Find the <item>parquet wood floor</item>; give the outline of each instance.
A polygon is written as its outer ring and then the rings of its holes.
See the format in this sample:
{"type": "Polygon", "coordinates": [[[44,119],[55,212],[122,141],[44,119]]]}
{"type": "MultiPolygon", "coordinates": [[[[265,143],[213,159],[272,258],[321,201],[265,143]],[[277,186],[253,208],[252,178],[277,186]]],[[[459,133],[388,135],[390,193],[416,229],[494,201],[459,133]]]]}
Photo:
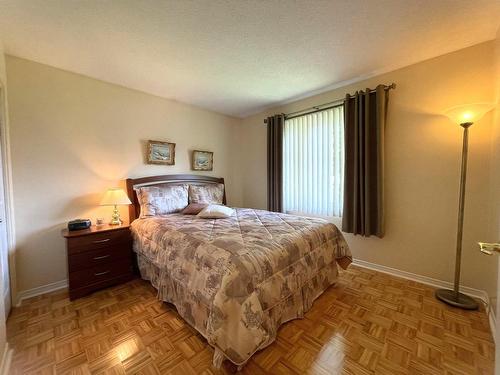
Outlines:
{"type": "MultiPolygon", "coordinates": [[[[277,341],[254,356],[244,368],[241,374],[316,374],[320,375],[343,374],[493,374],[494,346],[484,308],[477,312],[467,312],[449,307],[435,300],[432,287],[352,266],[341,274],[339,283],[325,292],[303,319],[294,320],[281,327],[277,341]]],[[[181,319],[173,306],[156,301],[155,290],[146,282],[138,279],[125,284],[99,292],[71,303],[66,292],[57,292],[33,298],[14,309],[8,320],[8,341],[15,350],[10,374],[207,374],[225,374],[229,369],[216,370],[211,365],[213,351],[206,341],[181,319]]]]}

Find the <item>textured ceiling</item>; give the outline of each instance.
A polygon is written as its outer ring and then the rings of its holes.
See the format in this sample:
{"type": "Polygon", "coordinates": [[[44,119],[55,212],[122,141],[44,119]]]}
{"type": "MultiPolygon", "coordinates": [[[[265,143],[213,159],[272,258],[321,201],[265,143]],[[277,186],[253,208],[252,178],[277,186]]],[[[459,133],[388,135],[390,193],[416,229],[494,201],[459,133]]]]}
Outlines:
{"type": "Polygon", "coordinates": [[[163,1],[157,0],[72,0],[0,0],[0,37],[7,53],[99,79],[227,114],[242,117],[273,105],[322,91],[346,81],[354,80],[414,63],[494,38],[500,21],[500,0],[348,0],[344,1],[294,0],[271,1],[253,0],[196,0],[163,1]]]}

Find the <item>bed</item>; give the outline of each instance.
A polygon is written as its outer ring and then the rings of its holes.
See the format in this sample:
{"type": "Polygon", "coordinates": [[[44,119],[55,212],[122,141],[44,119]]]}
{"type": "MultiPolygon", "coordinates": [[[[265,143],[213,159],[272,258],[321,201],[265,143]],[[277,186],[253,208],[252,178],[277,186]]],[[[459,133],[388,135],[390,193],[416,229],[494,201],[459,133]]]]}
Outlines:
{"type": "Polygon", "coordinates": [[[130,210],[131,227],[138,264],[142,278],[149,280],[158,292],[158,298],[175,305],[180,315],[203,336],[214,349],[214,366],[219,368],[224,358],[242,367],[255,352],[264,348],[275,340],[279,326],[289,320],[302,317],[320,294],[336,282],[338,275],[338,266],[345,268],[351,263],[352,257],[343,236],[337,227],[321,219],[289,215],[261,210],[237,208],[231,217],[222,219],[202,219],[194,215],[175,213],[140,218],[140,205],[135,191],[142,186],[164,186],[168,184],[224,184],[224,179],[195,175],[170,175],[127,180],[127,189],[132,203],[130,210]]]}

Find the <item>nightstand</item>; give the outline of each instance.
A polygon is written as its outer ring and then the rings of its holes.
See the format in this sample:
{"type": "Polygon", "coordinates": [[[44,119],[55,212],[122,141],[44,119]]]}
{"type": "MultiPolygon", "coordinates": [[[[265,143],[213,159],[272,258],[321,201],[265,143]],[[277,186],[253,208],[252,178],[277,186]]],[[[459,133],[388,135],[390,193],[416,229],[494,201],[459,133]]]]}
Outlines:
{"type": "Polygon", "coordinates": [[[69,295],[71,300],[75,299],[100,289],[130,280],[133,276],[132,240],[128,224],[110,225],[92,226],[88,229],[75,231],[62,230],[62,234],[66,239],[69,281],[69,295]]]}

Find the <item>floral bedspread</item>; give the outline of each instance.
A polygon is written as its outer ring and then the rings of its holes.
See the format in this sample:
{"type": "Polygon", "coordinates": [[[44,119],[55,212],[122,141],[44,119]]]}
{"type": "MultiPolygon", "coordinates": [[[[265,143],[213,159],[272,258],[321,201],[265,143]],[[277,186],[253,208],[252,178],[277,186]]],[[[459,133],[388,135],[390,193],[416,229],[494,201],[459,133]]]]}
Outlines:
{"type": "Polygon", "coordinates": [[[172,214],[135,220],[131,226],[134,239],[134,250],[137,254],[142,277],[149,280],[158,290],[159,298],[175,305],[180,315],[203,335],[216,350],[237,365],[243,364],[258,350],[267,346],[275,339],[279,326],[286,321],[302,316],[321,293],[336,281],[338,273],[337,263],[345,269],[351,263],[352,257],[344,238],[336,226],[321,219],[303,217],[252,209],[236,209],[235,215],[227,219],[201,219],[191,215],[172,214]]]}

